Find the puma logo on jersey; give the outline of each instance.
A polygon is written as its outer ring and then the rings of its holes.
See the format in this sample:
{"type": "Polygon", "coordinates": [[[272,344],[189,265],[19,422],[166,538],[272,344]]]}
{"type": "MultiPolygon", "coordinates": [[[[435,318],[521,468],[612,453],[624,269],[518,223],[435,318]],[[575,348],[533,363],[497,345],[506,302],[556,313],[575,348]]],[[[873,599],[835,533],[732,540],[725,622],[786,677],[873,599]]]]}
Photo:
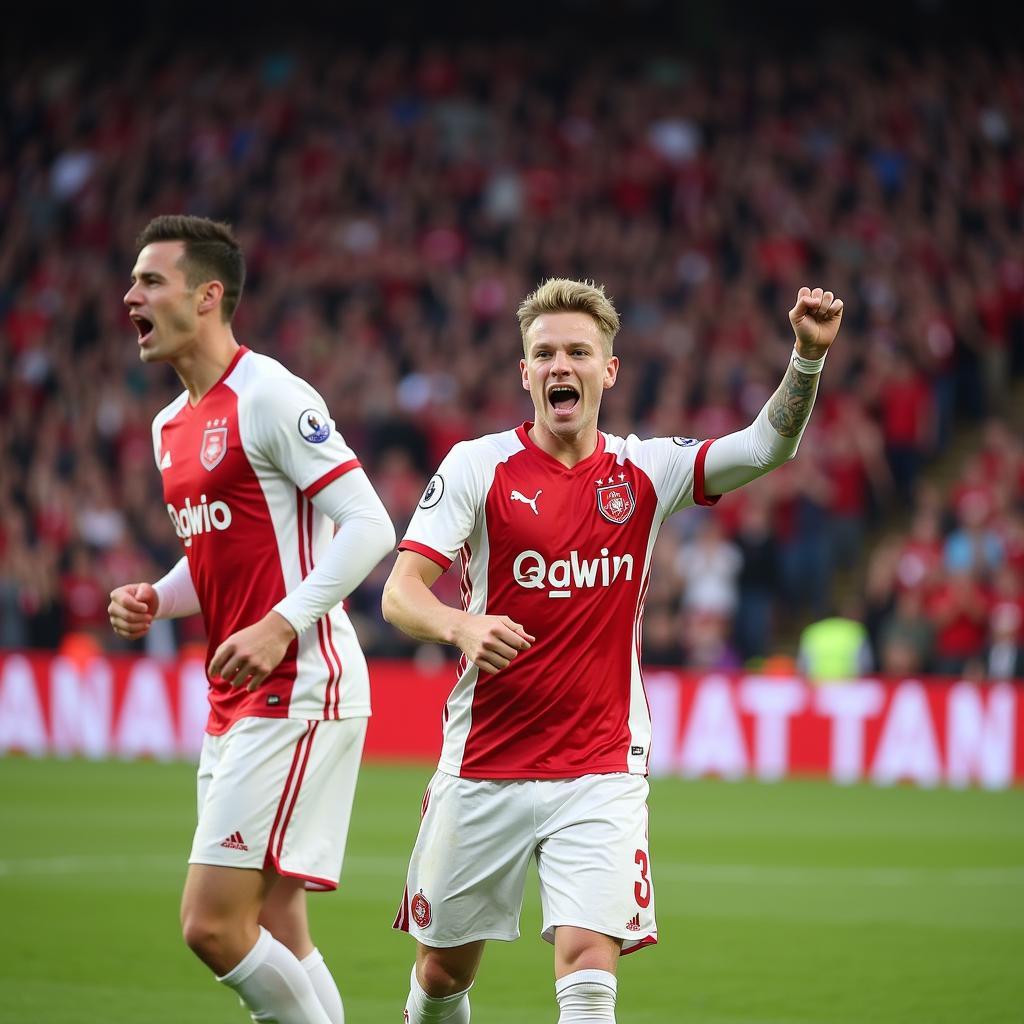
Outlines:
{"type": "Polygon", "coordinates": [[[232,520],[231,508],[223,501],[207,502],[207,496],[202,493],[199,504],[193,505],[187,497],[184,508],[178,510],[169,502],[166,507],[176,533],[186,548],[191,547],[193,536],[215,530],[224,531],[230,527],[232,520]]]}
{"type": "Polygon", "coordinates": [[[535,515],[540,515],[537,506],[537,501],[543,490],[538,490],[535,496],[531,499],[526,497],[521,491],[515,489],[511,491],[510,500],[514,502],[517,501],[528,505],[533,511],[535,515]]]}
{"type": "Polygon", "coordinates": [[[569,558],[555,560],[549,564],[539,552],[532,550],[521,552],[513,562],[513,572],[516,582],[525,589],[543,589],[549,586],[548,594],[549,598],[567,598],[572,596],[571,585],[580,588],[608,587],[621,576],[627,581],[632,580],[634,564],[632,555],[610,555],[608,548],[602,548],[599,557],[592,559],[582,559],[576,550],[570,551],[569,558]]]}

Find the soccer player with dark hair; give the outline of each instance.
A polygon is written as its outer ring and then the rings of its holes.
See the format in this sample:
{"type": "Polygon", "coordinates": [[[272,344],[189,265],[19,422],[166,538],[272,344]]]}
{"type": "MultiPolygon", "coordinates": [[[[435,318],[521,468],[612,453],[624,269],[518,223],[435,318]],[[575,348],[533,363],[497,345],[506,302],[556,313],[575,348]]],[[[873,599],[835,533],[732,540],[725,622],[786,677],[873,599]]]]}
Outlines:
{"type": "Polygon", "coordinates": [[[383,597],[384,617],[415,638],[455,645],[462,653],[457,680],[445,706],[441,757],[422,804],[422,820],[395,926],[418,939],[405,1016],[408,1024],[470,1021],[468,994],[488,939],[516,939],[528,863],[536,859],[541,887],[544,938],[553,943],[559,1024],[614,1022],[618,956],[657,941],[646,801],[651,724],[640,667],[642,617],[655,539],[666,516],[692,505],[708,505],[794,456],[812,407],[822,362],[840,327],[843,305],[831,292],[801,288],[789,317],[797,339],[790,365],[779,388],[749,427],[718,439],[616,437],[597,430],[602,393],[615,385],[619,362],[612,349],[620,318],[601,288],[582,282],[550,279],[520,305],[522,385],[532,397],[536,418],[515,429],[455,445],[429,483],[409,527],[383,597]],[[448,607],[429,588],[461,553],[463,608],[448,607]]]}
{"type": "Polygon", "coordinates": [[[202,613],[208,636],[209,717],[198,772],[198,819],[182,901],[181,920],[185,941],[225,984],[236,990],[254,1018],[285,1024],[342,1024],[345,1014],[336,983],[308,933],[306,890],[333,890],[338,884],[370,702],[367,667],[342,601],[394,545],[394,527],[353,452],[335,428],[321,395],[274,360],[237,343],[230,322],[244,287],[244,258],[229,227],[195,216],[161,216],[145,227],[125,303],[137,331],[142,361],[171,363],[186,389],[153,420],[153,444],[168,513],[185,554],[162,580],[129,584],[113,590],[108,615],[117,634],[141,638],[155,619],[202,613]]]}

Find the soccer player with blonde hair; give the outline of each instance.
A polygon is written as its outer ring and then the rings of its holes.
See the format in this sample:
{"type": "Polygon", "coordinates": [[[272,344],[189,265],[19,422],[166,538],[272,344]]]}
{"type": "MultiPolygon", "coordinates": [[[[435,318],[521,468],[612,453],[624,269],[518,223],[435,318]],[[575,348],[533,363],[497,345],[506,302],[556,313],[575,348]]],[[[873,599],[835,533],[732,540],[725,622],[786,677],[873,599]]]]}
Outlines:
{"type": "Polygon", "coordinates": [[[668,515],[694,505],[705,505],[793,458],[810,413],[822,364],[842,321],[843,303],[827,290],[801,288],[789,315],[796,343],[784,380],[750,426],[716,439],[615,437],[597,429],[602,394],[615,385],[620,361],[612,350],[620,319],[601,286],[556,278],[544,283],[518,307],[524,350],[520,366],[522,386],[531,396],[536,416],[514,429],[456,444],[429,481],[382,596],[384,617],[414,638],[453,645],[462,652],[457,681],[446,703],[440,761],[423,801],[422,818],[395,927],[414,935],[418,946],[404,1015],[408,1024],[469,1022],[469,993],[488,939],[516,939],[527,864],[535,859],[540,877],[544,938],[554,945],[555,992],[562,1024],[614,1021],[619,956],[657,942],[654,878],[647,831],[647,771],[652,730],[640,665],[642,618],[656,533],[668,515]],[[462,608],[447,607],[430,589],[458,555],[462,562],[462,608]]]}

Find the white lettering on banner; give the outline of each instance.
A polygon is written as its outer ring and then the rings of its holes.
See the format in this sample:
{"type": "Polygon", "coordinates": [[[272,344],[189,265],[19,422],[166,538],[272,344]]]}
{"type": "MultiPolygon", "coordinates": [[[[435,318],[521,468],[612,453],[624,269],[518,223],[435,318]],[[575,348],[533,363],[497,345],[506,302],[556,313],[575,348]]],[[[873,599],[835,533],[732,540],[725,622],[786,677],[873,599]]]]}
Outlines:
{"type": "Polygon", "coordinates": [[[513,576],[517,583],[525,589],[543,589],[546,583],[556,589],[549,592],[549,597],[570,597],[572,592],[566,589],[572,584],[578,588],[608,587],[622,575],[626,581],[632,581],[634,564],[632,555],[610,555],[609,548],[602,548],[598,559],[582,560],[577,550],[571,550],[568,559],[557,559],[549,565],[541,553],[534,550],[523,551],[515,559],[513,565],[513,576]]]}
{"type": "Polygon", "coordinates": [[[947,706],[947,777],[952,786],[963,787],[975,780],[987,789],[1000,789],[1012,785],[1015,754],[1016,691],[1012,685],[1003,683],[993,685],[987,689],[987,713],[984,707],[980,687],[961,681],[950,690],[947,706]]]}
{"type": "Polygon", "coordinates": [[[677,676],[669,672],[657,672],[644,676],[644,687],[650,712],[652,731],[648,769],[652,775],[661,776],[674,774],[678,763],[678,751],[681,695],[681,687],[677,676]]]}
{"type": "Polygon", "coordinates": [[[117,756],[127,758],[149,755],[159,759],[169,759],[177,753],[174,725],[164,675],[153,662],[147,659],[142,659],[131,669],[115,735],[114,752],[117,756]]]}
{"type": "Polygon", "coordinates": [[[873,717],[880,712],[884,702],[884,690],[880,683],[873,681],[862,681],[821,687],[816,692],[815,709],[818,714],[832,719],[830,766],[831,777],[837,782],[847,784],[860,781],[864,770],[864,723],[866,718],[873,717]]]}
{"type": "Polygon", "coordinates": [[[773,781],[785,777],[789,764],[789,718],[803,710],[807,702],[807,689],[802,680],[795,678],[749,676],[742,681],[739,688],[739,702],[742,709],[755,717],[755,726],[753,748],[755,773],[760,780],[773,781]]]}
{"type": "Polygon", "coordinates": [[[696,777],[712,772],[728,779],[740,778],[747,773],[747,756],[740,721],[733,702],[732,691],[726,679],[719,676],[708,676],[698,684],[680,752],[679,766],[683,776],[696,777]]]}
{"type": "Polygon", "coordinates": [[[904,779],[912,780],[923,786],[935,786],[941,781],[942,767],[932,717],[924,687],[917,680],[900,683],[893,695],[887,716],[884,720],[872,771],[873,781],[885,785],[904,779]]]}
{"type": "Polygon", "coordinates": [[[98,759],[109,755],[113,689],[110,662],[101,658],[91,658],[82,672],[70,659],[59,657],[52,662],[50,677],[51,711],[51,739],[54,752],[61,756],[80,754],[92,759],[98,759]]]}
{"type": "Polygon", "coordinates": [[[196,757],[200,754],[205,728],[209,714],[209,705],[208,696],[209,686],[203,659],[191,657],[181,661],[178,684],[179,728],[178,732],[179,750],[186,757],[196,757]]]}
{"type": "Polygon", "coordinates": [[[13,750],[36,756],[47,754],[49,746],[46,726],[32,667],[26,658],[20,655],[12,655],[5,659],[0,680],[0,753],[13,750]]]}

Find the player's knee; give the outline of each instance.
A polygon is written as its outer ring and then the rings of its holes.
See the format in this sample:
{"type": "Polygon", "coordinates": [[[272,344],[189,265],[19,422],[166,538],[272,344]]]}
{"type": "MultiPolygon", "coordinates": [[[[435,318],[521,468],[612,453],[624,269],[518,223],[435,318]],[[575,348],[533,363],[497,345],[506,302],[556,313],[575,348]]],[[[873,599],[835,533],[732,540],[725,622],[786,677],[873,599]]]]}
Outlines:
{"type": "Polygon", "coordinates": [[[602,970],[614,973],[620,954],[620,942],[610,937],[583,930],[570,930],[559,928],[556,942],[559,966],[564,973],[586,970],[602,970]]]}
{"type": "Polygon", "coordinates": [[[184,911],[182,915],[181,925],[183,938],[187,946],[206,964],[221,963],[228,931],[225,921],[201,913],[184,911]]]}
{"type": "Polygon", "coordinates": [[[426,994],[434,998],[443,998],[465,990],[470,986],[473,980],[473,969],[446,955],[446,950],[437,950],[428,953],[420,959],[417,965],[417,980],[426,994]]]}

